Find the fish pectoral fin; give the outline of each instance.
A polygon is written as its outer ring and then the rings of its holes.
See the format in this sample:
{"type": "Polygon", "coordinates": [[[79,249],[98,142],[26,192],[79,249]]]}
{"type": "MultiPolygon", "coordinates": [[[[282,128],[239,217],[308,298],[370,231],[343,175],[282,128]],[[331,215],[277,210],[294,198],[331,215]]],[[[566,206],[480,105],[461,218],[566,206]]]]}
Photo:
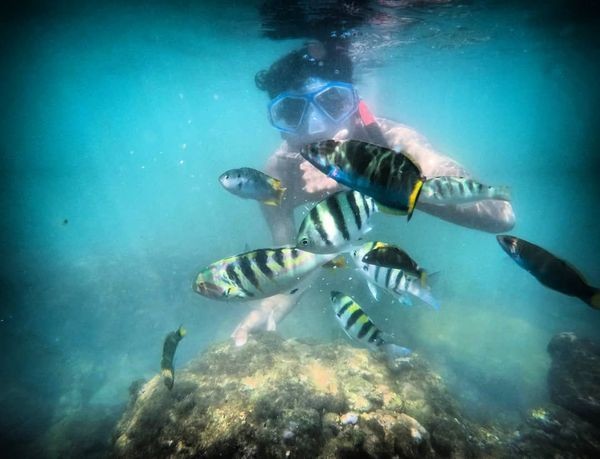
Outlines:
{"type": "Polygon", "coordinates": [[[321,267],[332,269],[344,268],[347,267],[346,257],[342,254],[337,256],[333,259],[322,265],[324,266],[321,267]]]}
{"type": "Polygon", "coordinates": [[[412,307],[413,305],[413,303],[410,297],[406,294],[402,294],[397,297],[399,303],[404,306],[407,307],[412,307]]]}
{"type": "Polygon", "coordinates": [[[242,295],[242,292],[240,288],[236,286],[229,286],[225,292],[224,291],[223,296],[227,298],[230,296],[244,296],[246,295],[242,295]]]}

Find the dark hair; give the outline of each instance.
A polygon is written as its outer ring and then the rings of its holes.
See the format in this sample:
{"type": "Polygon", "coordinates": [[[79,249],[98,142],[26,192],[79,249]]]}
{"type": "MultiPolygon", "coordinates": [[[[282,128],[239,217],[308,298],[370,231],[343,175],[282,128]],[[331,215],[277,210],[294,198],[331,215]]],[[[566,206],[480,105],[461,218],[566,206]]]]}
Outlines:
{"type": "Polygon", "coordinates": [[[270,98],[273,98],[285,90],[299,89],[308,78],[312,77],[352,83],[352,75],[353,71],[351,59],[348,55],[346,40],[342,39],[332,39],[322,43],[325,53],[323,59],[317,59],[310,54],[307,46],[291,52],[279,59],[270,66],[268,70],[261,70],[255,76],[255,83],[258,88],[268,92],[270,98]]]}

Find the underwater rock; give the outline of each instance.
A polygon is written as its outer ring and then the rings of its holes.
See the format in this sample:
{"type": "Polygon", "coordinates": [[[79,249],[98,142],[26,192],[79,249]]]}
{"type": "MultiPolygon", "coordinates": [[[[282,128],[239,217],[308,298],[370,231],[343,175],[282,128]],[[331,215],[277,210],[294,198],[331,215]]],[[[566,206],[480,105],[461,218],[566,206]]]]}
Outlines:
{"type": "Polygon", "coordinates": [[[81,458],[100,459],[106,457],[111,448],[111,433],[112,429],[122,413],[123,407],[119,405],[103,405],[89,404],[73,410],[60,414],[41,440],[45,453],[30,457],[69,458],[81,458]]]}
{"type": "Polygon", "coordinates": [[[563,332],[554,336],[549,343],[547,349],[552,359],[551,366],[548,373],[548,384],[551,401],[556,403],[530,410],[523,425],[515,432],[509,449],[514,457],[542,457],[585,458],[600,457],[600,408],[599,403],[600,391],[600,350],[597,344],[587,339],[581,339],[572,333],[563,332]]]}
{"type": "Polygon", "coordinates": [[[600,430],[585,421],[579,417],[558,406],[548,406],[534,409],[529,412],[525,424],[514,433],[514,440],[510,446],[511,457],[549,457],[572,458],[587,458],[600,457],[600,430]]]}
{"type": "Polygon", "coordinates": [[[213,346],[178,372],[178,378],[170,392],[157,375],[138,390],[117,426],[112,454],[117,457],[169,457],[173,456],[261,458],[280,457],[461,457],[488,453],[499,445],[480,427],[475,427],[463,418],[439,376],[431,372],[425,362],[416,356],[398,372],[389,370],[383,360],[366,350],[338,344],[307,344],[294,340],[283,340],[272,332],[255,335],[244,347],[238,348],[230,341],[213,346]]]}
{"type": "Polygon", "coordinates": [[[552,338],[547,349],[552,358],[551,367],[548,374],[548,384],[551,398],[554,403],[579,416],[596,427],[600,427],[600,346],[596,343],[587,339],[580,339],[572,333],[559,333],[552,338]]]}

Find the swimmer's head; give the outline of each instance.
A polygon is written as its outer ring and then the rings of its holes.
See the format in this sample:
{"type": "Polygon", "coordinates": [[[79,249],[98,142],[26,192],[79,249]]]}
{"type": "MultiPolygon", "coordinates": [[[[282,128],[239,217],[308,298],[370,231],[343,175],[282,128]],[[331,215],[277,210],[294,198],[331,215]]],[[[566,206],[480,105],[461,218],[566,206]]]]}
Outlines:
{"type": "Polygon", "coordinates": [[[267,70],[262,70],[256,74],[255,81],[258,88],[267,92],[271,100],[269,104],[269,117],[272,125],[282,133],[282,137],[292,144],[299,145],[332,137],[342,129],[348,129],[358,106],[358,97],[352,85],[352,64],[347,52],[346,46],[339,46],[339,39],[325,42],[313,40],[306,43],[303,48],[291,52],[279,59],[267,70]]]}

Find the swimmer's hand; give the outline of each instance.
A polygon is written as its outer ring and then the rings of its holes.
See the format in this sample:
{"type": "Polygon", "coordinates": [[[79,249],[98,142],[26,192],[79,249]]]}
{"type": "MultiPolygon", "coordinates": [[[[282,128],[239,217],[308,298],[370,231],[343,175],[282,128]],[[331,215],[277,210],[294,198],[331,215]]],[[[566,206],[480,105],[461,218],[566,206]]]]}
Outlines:
{"type": "Polygon", "coordinates": [[[303,189],[308,193],[316,193],[330,191],[332,192],[338,189],[339,185],[336,181],[328,177],[307,161],[302,161],[299,166],[302,173],[302,177],[304,184],[303,189]]]}
{"type": "MultiPolygon", "coordinates": [[[[309,163],[308,161],[303,161],[300,166],[304,183],[303,189],[308,193],[334,192],[340,190],[340,185],[334,180],[328,177],[309,163]]],[[[347,139],[349,135],[349,131],[346,129],[342,129],[332,138],[339,141],[347,139]]]]}

